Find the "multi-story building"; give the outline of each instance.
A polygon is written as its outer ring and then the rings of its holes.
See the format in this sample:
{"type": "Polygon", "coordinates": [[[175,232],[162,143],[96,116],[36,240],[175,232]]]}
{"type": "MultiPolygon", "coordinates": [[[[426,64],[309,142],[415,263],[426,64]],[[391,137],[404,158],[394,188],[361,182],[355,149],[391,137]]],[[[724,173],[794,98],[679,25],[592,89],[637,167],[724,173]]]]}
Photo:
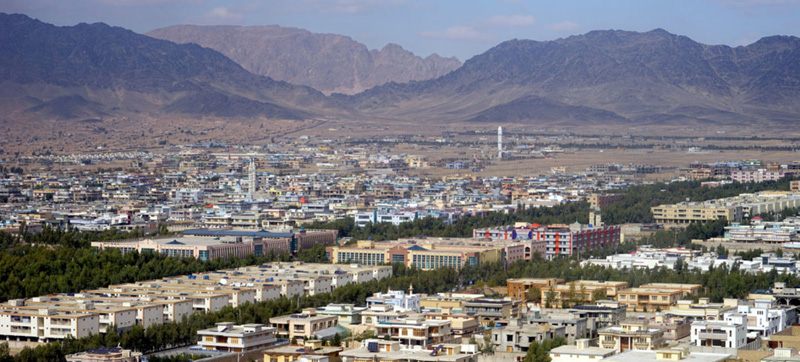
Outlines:
{"type": "MultiPolygon", "coordinates": [[[[341,361],[339,354],[343,350],[341,347],[329,346],[323,346],[322,340],[309,340],[304,342],[303,347],[299,349],[297,346],[283,345],[268,349],[264,351],[264,356],[263,361],[270,362],[303,362],[302,357],[305,356],[326,357],[328,362],[337,362],[341,361]]],[[[321,362],[318,359],[313,362],[321,362]]]]}
{"type": "Polygon", "coordinates": [[[408,295],[403,291],[397,291],[389,290],[385,293],[378,292],[374,294],[366,299],[367,307],[370,307],[378,305],[392,305],[395,310],[402,309],[418,312],[420,311],[420,296],[416,294],[413,294],[413,286],[411,286],[408,295]]]}
{"type": "Polygon", "coordinates": [[[542,288],[541,301],[552,308],[560,308],[577,304],[582,304],[596,302],[594,298],[596,294],[604,294],[604,297],[614,299],[623,290],[628,286],[627,282],[611,281],[580,280],[542,288]],[[599,290],[604,292],[594,293],[599,290]]]}
{"type": "Polygon", "coordinates": [[[790,191],[795,192],[796,192],[800,191],[800,180],[792,180],[794,181],[790,181],[790,191]]]}
{"type": "Polygon", "coordinates": [[[676,204],[666,204],[652,207],[651,209],[655,222],[662,225],[683,226],[693,222],[703,222],[725,218],[730,222],[740,222],[745,217],[750,217],[765,213],[779,212],[787,208],[800,208],[800,194],[791,192],[773,191],[766,191],[752,194],[742,194],[738,196],[701,202],[683,202],[676,204]]]}
{"type": "Polygon", "coordinates": [[[786,171],[773,171],[765,169],[759,169],[757,170],[735,170],[730,172],[731,179],[735,182],[745,183],[750,182],[758,183],[768,181],[776,181],[784,177],[788,174],[786,171]]]}
{"type": "Polygon", "coordinates": [[[640,288],[654,289],[673,290],[677,290],[683,292],[682,297],[696,297],[703,285],[697,284],[668,283],[648,283],[646,284],[640,285],[640,288]]]}
{"type": "Polygon", "coordinates": [[[731,321],[696,321],[691,324],[690,341],[692,345],[712,347],[737,348],[744,346],[747,342],[747,330],[746,323],[739,323],[731,321]]]}
{"type": "Polygon", "coordinates": [[[577,340],[575,345],[565,345],[557,347],[548,352],[552,362],[594,362],[598,360],[602,360],[617,353],[617,349],[610,349],[599,347],[591,347],[588,339],[577,340]]]}
{"type": "Polygon", "coordinates": [[[255,237],[248,242],[239,237],[230,237],[217,239],[202,237],[180,237],[179,238],[149,239],[130,241],[91,242],[93,247],[101,250],[111,248],[120,250],[123,254],[131,251],[144,252],[152,252],[167,256],[184,257],[192,257],[202,260],[212,260],[233,257],[243,258],[248,255],[263,256],[271,253],[277,254],[290,252],[290,238],[280,239],[270,239],[255,237]]]}
{"type": "Polygon", "coordinates": [[[491,339],[496,351],[515,352],[526,352],[532,342],[542,343],[543,341],[558,338],[565,338],[566,334],[566,327],[562,326],[552,327],[549,323],[541,324],[527,324],[519,319],[513,319],[508,325],[491,329],[492,334],[491,339]]]}
{"type": "Polygon", "coordinates": [[[624,195],[620,194],[602,194],[594,193],[587,196],[587,201],[593,209],[603,208],[621,200],[624,195]]]}
{"type": "Polygon", "coordinates": [[[610,349],[614,349],[620,352],[630,350],[654,350],[663,347],[665,343],[663,336],[664,332],[662,329],[650,327],[648,319],[640,320],[627,320],[620,323],[620,325],[607,327],[599,331],[600,347],[610,349]]]}
{"type": "Polygon", "coordinates": [[[662,314],[657,314],[651,321],[650,326],[654,328],[662,329],[664,332],[663,336],[665,340],[672,341],[680,340],[689,336],[690,330],[691,322],[683,318],[666,316],[662,314]]]}
{"type": "Polygon", "coordinates": [[[368,339],[361,342],[360,347],[341,352],[342,362],[364,362],[385,361],[408,362],[428,362],[432,361],[443,362],[477,362],[480,353],[476,345],[464,344],[450,344],[444,343],[437,346],[432,350],[413,348],[409,348],[402,346],[400,342],[372,339],[368,339]]]}
{"type": "Polygon", "coordinates": [[[528,291],[533,287],[539,288],[540,293],[543,288],[553,286],[558,284],[559,280],[555,278],[546,278],[542,279],[530,278],[521,278],[517,279],[507,279],[507,288],[508,296],[522,300],[526,300],[528,291]]]}
{"type": "Polygon", "coordinates": [[[406,318],[404,319],[396,319],[381,323],[375,326],[375,335],[378,337],[388,338],[409,347],[418,346],[425,348],[431,347],[443,343],[451,343],[454,337],[451,330],[451,321],[447,320],[437,320],[433,319],[427,320],[420,318],[406,318]]]}
{"type": "MultiPolygon", "coordinates": [[[[584,252],[591,249],[620,243],[620,230],[619,226],[597,227],[575,223],[570,225],[553,224],[544,226],[535,224],[520,228],[507,228],[477,229],[473,230],[473,238],[497,240],[518,240],[522,241],[529,240],[535,243],[544,243],[545,249],[545,258],[551,259],[557,256],[567,256],[584,252]]],[[[533,251],[533,245],[528,246],[533,251]]]]}
{"type": "Polygon", "coordinates": [[[278,343],[275,328],[267,327],[261,324],[254,324],[236,325],[232,322],[217,323],[215,327],[198,331],[198,345],[205,350],[212,350],[239,353],[248,352],[269,347],[278,343]]]}
{"type": "Polygon", "coordinates": [[[626,318],[626,307],[617,302],[607,300],[598,302],[593,305],[576,305],[566,310],[577,318],[587,318],[587,331],[591,339],[597,337],[597,331],[608,326],[615,325],[626,318]]]}
{"type": "Polygon", "coordinates": [[[314,309],[307,309],[302,313],[270,318],[270,324],[276,330],[276,334],[280,337],[305,341],[311,339],[316,339],[316,334],[321,331],[338,325],[338,316],[318,315],[314,309]]]}
{"type": "Polygon", "coordinates": [[[66,362],[140,362],[142,359],[142,353],[120,348],[121,347],[101,347],[103,348],[91,349],[86,351],[65,356],[66,362]]]}
{"type": "Polygon", "coordinates": [[[674,305],[665,310],[664,313],[666,316],[683,319],[691,321],[708,321],[723,320],[725,313],[736,310],[738,303],[737,299],[726,299],[721,303],[710,303],[708,298],[700,298],[698,303],[693,303],[692,300],[680,300],[674,305]]]}
{"type": "Polygon", "coordinates": [[[361,313],[367,309],[366,307],[357,307],[353,304],[330,304],[324,307],[317,308],[317,313],[321,315],[338,316],[338,325],[346,325],[361,324],[361,313]]]}
{"type": "Polygon", "coordinates": [[[78,339],[94,334],[99,334],[99,315],[92,313],[61,311],[50,308],[36,311],[30,310],[16,310],[3,307],[0,311],[0,335],[22,341],[47,342],[63,339],[69,336],[78,339]]]}
{"type": "Polygon", "coordinates": [[[679,290],[671,289],[641,288],[630,288],[620,291],[617,297],[617,301],[632,310],[637,311],[656,311],[665,310],[679,301],[683,296],[683,292],[679,290]]]}
{"type": "Polygon", "coordinates": [[[356,247],[338,246],[328,247],[325,254],[332,263],[358,263],[366,265],[377,265],[391,263],[401,263],[409,267],[426,270],[448,267],[458,269],[463,267],[495,262],[504,262],[504,251],[502,247],[441,244],[425,244],[377,243],[371,240],[359,241],[356,247]]]}
{"type": "Polygon", "coordinates": [[[775,301],[763,299],[759,299],[751,303],[743,304],[739,305],[735,312],[729,312],[724,315],[724,320],[730,322],[741,320],[743,315],[747,331],[755,333],[762,337],[768,337],[785,329],[787,325],[792,323],[788,321],[786,310],[776,307],[775,301]]]}
{"type": "Polygon", "coordinates": [[[490,327],[494,325],[497,320],[507,320],[520,317],[522,302],[519,300],[511,298],[503,299],[476,299],[463,302],[462,312],[469,314],[472,313],[478,317],[479,321],[483,326],[490,327]]]}
{"type": "Polygon", "coordinates": [[[452,309],[444,308],[442,310],[435,312],[429,312],[425,314],[426,320],[445,320],[451,322],[451,330],[455,338],[467,338],[479,333],[482,329],[477,316],[473,314],[454,312],[452,309]]]}

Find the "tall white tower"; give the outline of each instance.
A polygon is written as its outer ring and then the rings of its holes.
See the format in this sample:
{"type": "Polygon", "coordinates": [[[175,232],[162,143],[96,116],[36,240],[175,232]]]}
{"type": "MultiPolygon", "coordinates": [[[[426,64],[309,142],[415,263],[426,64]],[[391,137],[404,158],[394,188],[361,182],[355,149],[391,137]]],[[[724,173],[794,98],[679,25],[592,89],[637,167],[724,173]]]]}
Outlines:
{"type": "Polygon", "coordinates": [[[503,132],[502,130],[502,126],[498,127],[498,139],[497,143],[498,149],[498,159],[502,159],[503,152],[502,141],[503,132]]]}
{"type": "Polygon", "coordinates": [[[251,157],[250,162],[248,169],[248,193],[251,199],[255,195],[257,188],[257,181],[254,161],[251,157]]]}

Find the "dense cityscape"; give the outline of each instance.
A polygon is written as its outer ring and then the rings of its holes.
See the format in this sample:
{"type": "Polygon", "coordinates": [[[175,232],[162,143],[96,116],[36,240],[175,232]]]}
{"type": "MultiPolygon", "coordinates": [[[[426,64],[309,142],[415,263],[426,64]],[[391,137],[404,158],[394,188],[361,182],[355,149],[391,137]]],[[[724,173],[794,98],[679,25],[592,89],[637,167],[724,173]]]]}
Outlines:
{"type": "Polygon", "coordinates": [[[800,362],[800,40],[800,2],[792,0],[600,1],[251,0],[0,0],[0,362],[762,362],[800,362]]]}

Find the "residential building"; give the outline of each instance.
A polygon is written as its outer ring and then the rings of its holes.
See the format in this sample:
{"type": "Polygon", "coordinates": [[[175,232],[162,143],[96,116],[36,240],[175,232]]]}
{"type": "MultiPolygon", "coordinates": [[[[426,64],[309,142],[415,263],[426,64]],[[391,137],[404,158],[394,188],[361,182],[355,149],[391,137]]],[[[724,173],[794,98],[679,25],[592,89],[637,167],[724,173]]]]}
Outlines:
{"type": "Polygon", "coordinates": [[[631,288],[620,291],[617,297],[617,301],[633,311],[662,311],[667,309],[671,306],[676,304],[683,296],[682,290],[671,289],[639,288],[631,288]]]}
{"type": "Polygon", "coordinates": [[[478,315],[455,312],[452,309],[444,308],[437,312],[429,312],[425,314],[426,320],[445,320],[451,322],[451,330],[455,338],[468,338],[481,332],[482,328],[478,320],[478,315]]]}
{"type": "Polygon", "coordinates": [[[662,314],[658,314],[650,321],[650,326],[654,328],[662,329],[664,332],[663,336],[666,341],[676,341],[688,337],[690,333],[691,322],[690,322],[683,318],[666,316],[662,314]]]}
{"type": "Polygon", "coordinates": [[[603,294],[607,298],[615,298],[625,288],[627,288],[627,282],[609,281],[578,280],[562,284],[541,288],[542,293],[541,297],[542,303],[552,308],[558,308],[567,307],[578,304],[582,304],[596,302],[594,299],[596,294],[603,294]],[[602,291],[598,293],[594,292],[602,291]]]}
{"type": "Polygon", "coordinates": [[[703,285],[697,284],[691,284],[669,283],[648,283],[646,284],[640,285],[640,288],[654,289],[671,290],[677,290],[682,292],[684,297],[696,297],[703,285]]]}
{"type": "Polygon", "coordinates": [[[494,326],[495,322],[499,320],[507,320],[520,317],[522,302],[513,298],[497,299],[491,299],[486,298],[482,299],[476,299],[463,302],[462,312],[469,314],[473,314],[477,316],[481,325],[488,327],[494,326]]]}
{"type": "Polygon", "coordinates": [[[626,318],[626,307],[615,301],[606,301],[597,301],[594,305],[577,305],[570,308],[566,311],[570,313],[576,318],[587,318],[587,331],[591,339],[597,337],[597,331],[608,326],[615,325],[626,318]]]}
{"type": "Polygon", "coordinates": [[[759,183],[767,181],[776,181],[784,177],[789,173],[785,171],[773,171],[765,169],[759,169],[755,170],[734,170],[730,172],[731,179],[735,182],[739,182],[743,183],[752,182],[759,183]]]}
{"type": "Polygon", "coordinates": [[[198,331],[198,346],[205,350],[225,351],[227,352],[240,353],[263,349],[274,345],[279,342],[276,336],[276,329],[271,327],[267,327],[262,324],[252,324],[236,325],[232,322],[220,322],[214,327],[198,331]]]}
{"type": "Polygon", "coordinates": [[[316,339],[316,333],[321,331],[338,325],[338,316],[318,315],[315,309],[305,309],[302,313],[270,318],[270,324],[275,329],[278,336],[284,338],[301,340],[316,339]]]}
{"type": "Polygon", "coordinates": [[[419,346],[423,348],[433,347],[438,344],[451,342],[454,338],[451,329],[451,322],[447,320],[427,320],[420,318],[405,318],[403,319],[396,319],[381,323],[375,326],[375,335],[378,337],[388,338],[399,342],[403,345],[408,347],[419,346]]]}
{"type": "Polygon", "coordinates": [[[142,353],[117,347],[103,347],[101,348],[93,349],[65,356],[66,362],[140,362],[142,359],[142,353]]]}
{"type": "Polygon", "coordinates": [[[574,345],[570,344],[557,347],[548,352],[552,362],[594,362],[613,355],[617,353],[617,349],[610,349],[599,347],[593,347],[589,345],[590,340],[586,339],[579,339],[574,345]]]}
{"type": "Polygon", "coordinates": [[[557,338],[566,338],[566,326],[553,326],[548,323],[537,323],[529,324],[525,323],[520,319],[513,319],[506,326],[496,327],[491,329],[491,339],[496,351],[515,352],[526,352],[532,342],[540,342],[557,338]]]}
{"type": "Polygon", "coordinates": [[[691,326],[690,341],[692,345],[712,347],[737,348],[744,346],[747,342],[747,328],[746,323],[739,323],[732,321],[695,321],[691,326]]]}
{"type": "Polygon", "coordinates": [[[442,362],[477,362],[480,353],[477,349],[477,345],[461,344],[450,344],[444,343],[437,346],[433,350],[409,348],[402,346],[400,342],[372,339],[368,339],[361,342],[360,347],[341,352],[342,362],[364,362],[385,361],[408,362],[429,362],[433,361],[442,362]]]}
{"type": "Polygon", "coordinates": [[[38,310],[18,310],[0,307],[0,336],[11,338],[21,341],[46,342],[63,339],[69,336],[77,339],[99,333],[99,315],[92,313],[65,311],[60,311],[53,308],[49,308],[38,310]]]}
{"type": "Polygon", "coordinates": [[[676,204],[660,205],[651,208],[655,222],[659,224],[675,226],[682,226],[694,222],[704,222],[724,218],[731,222],[740,222],[745,217],[751,217],[764,213],[779,212],[787,208],[800,208],[800,194],[790,192],[774,191],[765,191],[751,194],[743,194],[734,197],[700,202],[684,202],[676,204]]]}
{"type": "Polygon", "coordinates": [[[559,283],[559,280],[555,278],[546,278],[542,279],[530,278],[520,278],[516,279],[507,279],[507,286],[508,296],[522,300],[526,300],[528,291],[533,287],[539,288],[540,293],[543,288],[553,286],[559,283]]]}
{"type": "Polygon", "coordinates": [[[736,310],[738,303],[737,299],[728,298],[724,299],[723,303],[710,303],[708,298],[700,298],[696,304],[690,300],[679,300],[676,304],[663,311],[665,316],[684,319],[690,322],[695,321],[706,321],[723,320],[725,313],[736,310]]]}
{"type": "Polygon", "coordinates": [[[646,362],[669,361],[692,362],[725,362],[730,360],[733,356],[727,353],[703,352],[689,352],[685,349],[677,348],[670,349],[648,350],[631,350],[610,356],[602,360],[605,362],[646,362]]]}
{"type": "Polygon", "coordinates": [[[407,294],[403,291],[397,291],[389,290],[385,293],[378,292],[374,294],[366,299],[367,307],[370,307],[378,305],[392,305],[396,309],[404,309],[416,312],[420,312],[420,296],[413,293],[413,284],[409,289],[409,293],[407,294]]]}
{"type": "Polygon", "coordinates": [[[317,308],[317,314],[322,315],[337,316],[339,325],[361,324],[361,313],[367,309],[367,307],[357,307],[353,304],[330,304],[324,307],[317,308]]]}
{"type": "Polygon", "coordinates": [[[724,320],[732,322],[743,319],[739,316],[745,316],[746,328],[749,333],[763,337],[768,337],[783,330],[786,326],[792,324],[788,320],[786,310],[781,308],[776,307],[775,300],[759,299],[751,303],[740,304],[735,312],[725,313],[724,320]]]}
{"type": "Polygon", "coordinates": [[[601,347],[606,348],[612,348],[620,352],[630,350],[654,350],[663,347],[665,343],[663,336],[664,332],[662,329],[650,327],[648,319],[632,320],[621,321],[618,326],[612,326],[601,329],[598,333],[601,347]]]}
{"type": "Polygon", "coordinates": [[[579,254],[591,249],[620,243],[620,226],[595,227],[588,225],[583,225],[576,223],[568,225],[556,224],[543,226],[538,224],[533,224],[526,227],[518,228],[473,229],[473,238],[481,238],[489,240],[528,240],[545,243],[545,258],[551,259],[557,256],[567,256],[575,254],[579,254]]]}
{"type": "MultiPolygon", "coordinates": [[[[313,356],[326,357],[328,362],[338,362],[342,360],[339,355],[343,348],[331,346],[322,346],[323,342],[320,340],[309,340],[304,342],[303,347],[299,349],[297,346],[283,345],[271,348],[265,350],[263,360],[266,362],[303,362],[303,356],[313,356]]],[[[313,361],[320,362],[322,361],[313,361]]]]}

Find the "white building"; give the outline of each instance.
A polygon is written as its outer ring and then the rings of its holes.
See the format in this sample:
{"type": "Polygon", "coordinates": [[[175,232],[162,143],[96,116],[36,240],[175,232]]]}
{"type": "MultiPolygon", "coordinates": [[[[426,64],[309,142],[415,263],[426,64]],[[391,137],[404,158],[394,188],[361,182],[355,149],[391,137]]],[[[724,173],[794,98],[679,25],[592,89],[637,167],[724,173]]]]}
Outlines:
{"type": "Polygon", "coordinates": [[[48,342],[65,338],[69,336],[79,339],[90,335],[99,333],[99,318],[98,314],[64,311],[57,311],[53,309],[43,309],[38,311],[20,310],[15,310],[3,308],[0,312],[0,337],[25,341],[42,342],[48,342]]]}
{"type": "Polygon", "coordinates": [[[588,339],[581,339],[576,341],[576,345],[565,345],[552,349],[549,353],[552,362],[594,362],[613,355],[617,353],[616,349],[609,349],[598,347],[590,347],[588,339]]]}
{"type": "Polygon", "coordinates": [[[762,300],[757,300],[752,304],[739,305],[736,312],[728,313],[725,314],[725,321],[732,321],[730,322],[745,320],[748,336],[754,338],[758,335],[765,337],[775,334],[785,329],[787,322],[787,318],[786,311],[775,307],[775,302],[771,300],[762,300]]]}
{"type": "Polygon", "coordinates": [[[695,321],[691,326],[690,339],[691,345],[711,347],[736,348],[744,346],[747,342],[747,332],[746,317],[742,320],[735,321],[733,315],[731,321],[695,321]]]}
{"type": "Polygon", "coordinates": [[[387,293],[376,293],[366,299],[368,308],[379,305],[391,305],[397,309],[403,309],[418,312],[420,311],[420,296],[412,293],[414,290],[410,290],[408,295],[403,291],[398,291],[388,290],[387,293]]]}
{"type": "Polygon", "coordinates": [[[760,169],[756,170],[737,170],[731,171],[731,177],[733,181],[738,182],[744,183],[749,182],[754,182],[758,183],[768,181],[776,181],[786,176],[786,171],[769,171],[765,169],[760,169]]]}

